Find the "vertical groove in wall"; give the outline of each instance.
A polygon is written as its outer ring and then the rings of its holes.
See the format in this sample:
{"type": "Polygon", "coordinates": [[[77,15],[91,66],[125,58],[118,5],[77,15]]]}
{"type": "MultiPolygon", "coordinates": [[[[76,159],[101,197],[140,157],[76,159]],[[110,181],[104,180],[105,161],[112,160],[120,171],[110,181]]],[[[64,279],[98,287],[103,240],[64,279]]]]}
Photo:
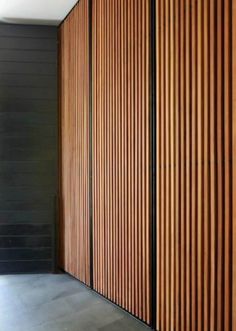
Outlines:
{"type": "Polygon", "coordinates": [[[89,84],[88,21],[88,4],[86,0],[81,0],[61,26],[60,29],[61,40],[60,47],[61,75],[60,82],[61,142],[61,190],[62,218],[60,231],[62,235],[61,240],[61,267],[66,271],[79,279],[88,285],[90,284],[90,243],[89,208],[89,84]]]}
{"type": "Polygon", "coordinates": [[[149,194],[149,58],[149,1],[141,0],[121,0],[114,2],[110,0],[94,0],[92,24],[93,28],[93,109],[94,116],[93,127],[93,163],[94,175],[93,186],[94,224],[94,289],[143,320],[150,324],[150,253],[149,194]]]}
{"type": "Polygon", "coordinates": [[[150,157],[150,167],[149,165],[150,173],[149,177],[150,185],[150,199],[149,203],[150,207],[150,212],[151,254],[150,258],[151,276],[151,286],[150,288],[152,292],[151,299],[151,316],[152,326],[155,330],[156,326],[157,315],[158,305],[157,298],[159,294],[159,290],[156,285],[156,276],[159,271],[159,267],[157,263],[157,256],[159,260],[159,251],[157,251],[157,242],[159,238],[158,237],[160,230],[159,226],[158,228],[159,222],[155,219],[159,217],[157,213],[158,209],[158,200],[156,194],[156,189],[157,185],[159,179],[157,175],[158,173],[156,167],[157,162],[158,146],[158,137],[156,129],[158,125],[156,114],[156,86],[158,83],[156,80],[156,65],[158,61],[156,58],[156,0],[151,0],[149,5],[150,15],[150,86],[150,117],[149,121],[150,125],[150,147],[149,151],[150,157]]]}
{"type": "Polygon", "coordinates": [[[232,11],[231,18],[232,45],[232,56],[231,60],[232,72],[232,91],[231,89],[232,95],[232,109],[233,113],[232,128],[233,129],[232,136],[232,151],[233,159],[232,157],[233,167],[232,171],[233,181],[232,199],[233,203],[233,213],[232,217],[233,223],[233,229],[232,233],[233,237],[233,252],[232,250],[233,258],[233,270],[232,274],[233,288],[233,292],[232,305],[233,309],[232,330],[235,331],[236,329],[236,206],[235,202],[236,192],[236,157],[235,159],[236,151],[236,1],[232,0],[232,4],[231,7],[232,11]]]}
{"type": "Polygon", "coordinates": [[[236,72],[236,1],[232,0],[231,28],[232,36],[232,64],[231,62],[232,70],[231,77],[233,78],[232,91],[231,89],[232,94],[232,98],[233,104],[232,102],[233,119],[232,123],[233,133],[232,135],[233,139],[232,153],[233,157],[232,159],[233,165],[233,192],[232,196],[233,206],[233,232],[232,230],[233,238],[233,270],[232,274],[233,280],[233,296],[232,305],[233,316],[232,327],[233,331],[236,331],[236,310],[234,307],[236,307],[236,238],[236,206],[235,202],[236,196],[236,86],[235,82],[236,72]]]}
{"type": "Polygon", "coordinates": [[[157,209],[158,244],[157,251],[158,272],[157,278],[158,295],[157,300],[157,330],[192,330],[232,330],[232,228],[233,224],[232,209],[232,182],[230,178],[232,170],[232,129],[230,124],[232,120],[232,99],[231,59],[232,55],[231,16],[232,0],[222,1],[200,0],[194,1],[158,0],[156,4],[157,80],[157,209]]]}

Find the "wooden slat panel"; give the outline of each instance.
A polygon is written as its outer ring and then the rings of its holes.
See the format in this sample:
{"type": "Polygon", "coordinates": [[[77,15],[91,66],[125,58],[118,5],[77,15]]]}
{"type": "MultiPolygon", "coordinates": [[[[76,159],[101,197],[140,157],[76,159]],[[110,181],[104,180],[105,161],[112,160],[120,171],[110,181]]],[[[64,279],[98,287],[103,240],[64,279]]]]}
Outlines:
{"type": "Polygon", "coordinates": [[[157,165],[157,224],[158,234],[157,263],[158,267],[157,280],[157,329],[161,331],[176,330],[182,331],[203,330],[232,330],[232,303],[235,299],[232,293],[232,228],[233,224],[232,203],[236,197],[232,195],[232,128],[230,124],[232,120],[232,89],[231,64],[232,52],[231,5],[235,5],[233,0],[200,0],[194,1],[158,0],[156,16],[157,54],[157,165]]]}
{"type": "Polygon", "coordinates": [[[196,329],[196,317],[197,309],[196,305],[197,295],[197,264],[196,266],[197,254],[197,193],[196,189],[197,185],[197,64],[197,53],[196,41],[197,35],[197,18],[196,16],[197,2],[193,2],[192,6],[191,19],[192,30],[191,31],[191,47],[192,51],[191,56],[191,86],[192,90],[191,99],[191,110],[192,114],[191,129],[191,138],[190,136],[191,144],[191,192],[192,196],[191,203],[191,245],[191,294],[192,292],[191,301],[191,327],[193,331],[197,330],[196,329]]]}
{"type": "Polygon", "coordinates": [[[236,157],[235,159],[236,151],[236,0],[232,0],[232,29],[233,33],[232,40],[232,81],[233,79],[232,88],[232,93],[233,101],[232,105],[233,109],[232,108],[233,114],[233,123],[232,121],[233,129],[232,135],[233,139],[233,146],[232,150],[233,154],[233,198],[232,196],[233,204],[233,298],[232,303],[233,309],[233,313],[232,330],[235,331],[236,329],[236,204],[234,203],[236,198],[236,157]]]}
{"type": "Polygon", "coordinates": [[[90,284],[90,268],[89,235],[89,181],[89,119],[88,60],[88,1],[81,0],[61,26],[59,31],[60,35],[60,101],[61,123],[61,220],[60,228],[61,238],[60,246],[61,254],[60,266],[66,271],[79,279],[88,285],[90,284]]]}
{"type": "Polygon", "coordinates": [[[144,321],[150,323],[150,257],[149,176],[149,34],[149,1],[143,0],[120,0],[116,1],[106,0],[94,0],[92,24],[93,30],[93,112],[94,116],[93,127],[93,148],[94,190],[93,194],[94,214],[94,289],[144,321]]]}
{"type": "Polygon", "coordinates": [[[217,214],[216,205],[216,140],[216,132],[215,128],[216,118],[215,108],[216,102],[216,72],[215,67],[216,61],[215,52],[216,42],[215,38],[216,34],[215,27],[215,6],[214,1],[210,1],[210,20],[209,24],[210,34],[210,80],[209,82],[210,86],[210,120],[210,161],[211,159],[210,166],[210,232],[211,230],[210,239],[210,249],[211,253],[210,257],[210,279],[211,283],[210,292],[210,330],[215,330],[216,326],[216,280],[217,282],[215,269],[216,257],[216,242],[215,238],[216,232],[216,212],[217,214]]]}
{"type": "MultiPolygon", "coordinates": [[[[234,173],[232,162],[235,142],[232,136],[232,92],[231,58],[235,66],[235,45],[232,41],[231,10],[232,4],[235,13],[235,0],[199,0],[190,2],[185,0],[156,0],[157,46],[157,241],[157,329],[165,331],[175,329],[180,331],[197,330],[231,330],[235,325],[235,262],[235,249],[232,245],[235,238],[235,213],[232,209],[234,200],[234,188],[231,178],[234,173]]],[[[99,292],[146,322],[150,324],[150,265],[149,170],[149,51],[150,42],[149,0],[93,0],[93,15],[92,19],[93,35],[92,88],[93,110],[93,223],[94,287],[99,292]]],[[[88,284],[89,280],[88,167],[88,60],[87,3],[81,0],[60,28],[61,42],[61,78],[62,164],[62,193],[63,209],[62,232],[63,236],[62,249],[64,253],[62,264],[66,270],[88,284]]]]}

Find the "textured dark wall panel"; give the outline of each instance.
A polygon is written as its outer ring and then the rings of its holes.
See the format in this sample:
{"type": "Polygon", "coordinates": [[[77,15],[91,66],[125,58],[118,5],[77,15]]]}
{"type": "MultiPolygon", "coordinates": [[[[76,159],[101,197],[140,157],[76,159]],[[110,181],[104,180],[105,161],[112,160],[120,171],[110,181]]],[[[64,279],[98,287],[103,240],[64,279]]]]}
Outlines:
{"type": "Polygon", "coordinates": [[[55,196],[57,192],[57,28],[52,27],[14,25],[0,24],[0,31],[0,273],[35,272],[48,272],[54,269],[54,248],[55,196]]]}

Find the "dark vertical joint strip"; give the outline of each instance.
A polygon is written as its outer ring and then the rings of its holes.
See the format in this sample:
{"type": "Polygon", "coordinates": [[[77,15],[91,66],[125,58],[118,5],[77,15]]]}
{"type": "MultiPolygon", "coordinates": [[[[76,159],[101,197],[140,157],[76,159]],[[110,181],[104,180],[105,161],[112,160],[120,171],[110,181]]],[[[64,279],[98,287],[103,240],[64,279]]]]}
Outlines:
{"type": "MultiPolygon", "coordinates": [[[[232,110],[230,114],[230,140],[229,144],[230,152],[230,171],[229,178],[233,178],[233,156],[234,158],[233,152],[233,110],[234,112],[233,105],[233,56],[234,52],[233,47],[233,23],[234,25],[233,18],[233,0],[229,7],[229,39],[230,37],[229,44],[229,109],[232,110]]],[[[230,225],[230,229],[229,234],[230,232],[230,261],[233,261],[233,222],[230,225]]],[[[233,220],[233,184],[233,180],[230,186],[230,219],[233,220]]],[[[230,301],[229,306],[231,307],[230,312],[230,330],[234,329],[233,328],[233,295],[231,295],[229,299],[230,301]]],[[[233,281],[234,283],[233,274],[233,262],[230,265],[230,292],[233,293],[233,281]]]]}
{"type": "Polygon", "coordinates": [[[89,0],[88,6],[89,6],[88,10],[89,14],[88,20],[89,42],[89,97],[89,210],[90,216],[89,214],[90,232],[90,286],[92,290],[93,288],[93,202],[92,181],[92,165],[93,161],[92,156],[93,149],[92,142],[93,142],[92,127],[93,116],[92,109],[93,104],[92,103],[92,71],[93,67],[92,58],[92,0],[89,0]]]}
{"type": "Polygon", "coordinates": [[[157,296],[157,264],[156,257],[157,259],[156,226],[156,0],[150,0],[150,210],[151,232],[150,230],[151,238],[151,294],[151,325],[153,329],[156,329],[156,318],[157,296]]]}
{"type": "Polygon", "coordinates": [[[57,33],[57,74],[58,78],[57,83],[57,107],[58,111],[57,115],[57,129],[58,134],[57,139],[58,139],[57,146],[57,165],[58,169],[57,178],[57,194],[55,197],[55,224],[54,231],[55,235],[54,240],[54,262],[53,269],[55,273],[59,270],[61,255],[60,246],[60,240],[63,240],[60,236],[60,231],[59,229],[61,225],[62,210],[61,206],[62,178],[62,154],[61,150],[62,146],[61,137],[61,65],[62,67],[61,58],[61,37],[60,28],[58,28],[57,33]]]}

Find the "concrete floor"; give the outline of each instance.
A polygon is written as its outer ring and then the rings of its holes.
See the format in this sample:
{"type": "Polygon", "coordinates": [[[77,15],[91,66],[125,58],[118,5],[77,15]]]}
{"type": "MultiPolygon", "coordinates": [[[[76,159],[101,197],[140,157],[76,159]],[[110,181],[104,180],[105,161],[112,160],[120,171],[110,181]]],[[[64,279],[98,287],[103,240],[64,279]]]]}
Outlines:
{"type": "Polygon", "coordinates": [[[57,275],[22,275],[0,276],[0,331],[102,331],[150,331],[150,329],[143,324],[132,317],[128,314],[85,287],[76,280],[65,274],[57,275]]]}

